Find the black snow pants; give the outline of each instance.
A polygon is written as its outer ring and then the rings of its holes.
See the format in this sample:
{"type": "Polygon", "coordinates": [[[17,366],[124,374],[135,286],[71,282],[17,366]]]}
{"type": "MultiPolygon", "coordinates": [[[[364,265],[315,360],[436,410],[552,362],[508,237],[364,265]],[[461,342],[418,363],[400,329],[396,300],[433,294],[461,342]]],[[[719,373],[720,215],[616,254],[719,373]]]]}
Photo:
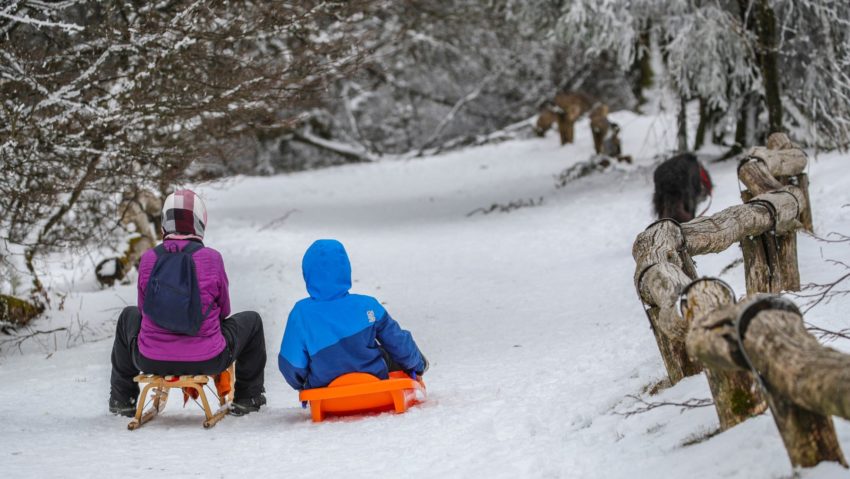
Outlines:
{"type": "Polygon", "coordinates": [[[255,312],[239,312],[221,321],[221,330],[226,342],[226,347],[219,355],[208,360],[196,362],[159,361],[146,358],[138,351],[137,340],[141,325],[142,315],[136,306],[125,307],[119,317],[111,357],[112,368],[110,384],[111,388],[111,397],[123,403],[131,403],[139,396],[139,385],[132,380],[140,372],[164,375],[218,374],[228,368],[236,360],[236,375],[234,399],[255,397],[264,392],[264,370],[267,359],[262,321],[260,316],[255,312]]]}

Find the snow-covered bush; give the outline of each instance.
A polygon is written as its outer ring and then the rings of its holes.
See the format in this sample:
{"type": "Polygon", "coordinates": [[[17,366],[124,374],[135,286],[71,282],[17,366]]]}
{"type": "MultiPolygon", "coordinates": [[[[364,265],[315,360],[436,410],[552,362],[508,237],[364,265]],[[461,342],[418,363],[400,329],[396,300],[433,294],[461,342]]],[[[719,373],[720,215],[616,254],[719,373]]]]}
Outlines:
{"type": "Polygon", "coordinates": [[[364,19],[361,6],[378,3],[303,1],[285,4],[257,1],[235,2],[130,2],[112,1],[4,2],[0,17],[0,165],[0,239],[4,243],[0,256],[7,265],[24,266],[34,279],[34,290],[43,293],[32,260],[41,253],[104,239],[117,227],[121,194],[142,186],[165,192],[184,179],[187,168],[194,160],[215,158],[226,143],[292,122],[293,113],[317,102],[330,83],[350,71],[363,58],[362,29],[353,28],[364,19]]]}
{"type": "MultiPolygon", "coordinates": [[[[829,147],[847,147],[850,139],[850,78],[847,74],[850,58],[850,3],[818,0],[722,0],[714,2],[684,2],[676,0],[535,0],[528,2],[511,1],[512,11],[526,23],[549,31],[554,37],[581,49],[587,57],[610,57],[623,72],[633,68],[635,60],[651,51],[639,48],[641,34],[649,32],[661,56],[666,74],[661,78],[673,92],[686,99],[700,98],[706,105],[706,114],[719,112],[745,128],[754,106],[767,113],[756,127],[761,135],[769,129],[788,129],[798,142],[829,147]],[[760,99],[755,106],[749,98],[753,93],[760,99]]],[[[750,131],[736,139],[754,138],[750,131]]]]}

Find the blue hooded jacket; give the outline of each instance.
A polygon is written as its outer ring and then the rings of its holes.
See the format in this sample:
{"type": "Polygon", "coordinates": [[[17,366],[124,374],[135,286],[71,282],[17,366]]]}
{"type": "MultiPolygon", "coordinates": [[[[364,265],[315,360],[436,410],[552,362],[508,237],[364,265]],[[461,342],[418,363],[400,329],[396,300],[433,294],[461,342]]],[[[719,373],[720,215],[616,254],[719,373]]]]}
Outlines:
{"type": "Polygon", "coordinates": [[[279,368],[288,384],[297,390],[324,387],[341,375],[352,372],[366,372],[383,379],[388,378],[388,368],[379,347],[383,347],[390,357],[407,371],[424,372],[424,361],[410,333],[401,329],[376,299],[370,296],[349,294],[351,286],[351,266],[343,245],[335,240],[318,240],[307,249],[302,262],[303,276],[310,296],[296,303],[288,318],[278,359],[279,368]]]}

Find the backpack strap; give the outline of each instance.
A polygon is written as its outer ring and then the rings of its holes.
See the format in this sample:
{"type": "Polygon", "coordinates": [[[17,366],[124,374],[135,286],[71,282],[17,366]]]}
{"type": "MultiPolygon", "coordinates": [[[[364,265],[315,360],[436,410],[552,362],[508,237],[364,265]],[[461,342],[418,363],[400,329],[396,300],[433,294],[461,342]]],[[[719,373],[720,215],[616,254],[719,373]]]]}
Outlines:
{"type": "MultiPolygon", "coordinates": [[[[182,251],[191,255],[200,250],[204,248],[203,243],[193,241],[189,241],[182,251]]],[[[171,252],[165,248],[164,243],[161,243],[154,248],[157,258],[161,257],[163,255],[171,252]]]]}
{"type": "Polygon", "coordinates": [[[204,245],[201,243],[193,241],[189,241],[182,251],[191,255],[200,250],[204,248],[204,245]]]}
{"type": "Polygon", "coordinates": [[[168,250],[165,248],[163,243],[161,243],[154,248],[153,248],[157,258],[158,258],[168,253],[168,250]]]}

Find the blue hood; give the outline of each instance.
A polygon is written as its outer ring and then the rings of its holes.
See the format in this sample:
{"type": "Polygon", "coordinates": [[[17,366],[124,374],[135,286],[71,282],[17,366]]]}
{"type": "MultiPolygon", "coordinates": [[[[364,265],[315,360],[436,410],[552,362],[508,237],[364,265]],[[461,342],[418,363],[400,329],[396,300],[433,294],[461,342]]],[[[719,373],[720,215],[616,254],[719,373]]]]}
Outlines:
{"type": "Polygon", "coordinates": [[[347,295],[351,285],[351,268],[348,256],[343,246],[339,241],[330,239],[322,239],[314,242],[307,250],[302,261],[302,272],[310,297],[316,300],[326,301],[336,299],[347,295]]]}

